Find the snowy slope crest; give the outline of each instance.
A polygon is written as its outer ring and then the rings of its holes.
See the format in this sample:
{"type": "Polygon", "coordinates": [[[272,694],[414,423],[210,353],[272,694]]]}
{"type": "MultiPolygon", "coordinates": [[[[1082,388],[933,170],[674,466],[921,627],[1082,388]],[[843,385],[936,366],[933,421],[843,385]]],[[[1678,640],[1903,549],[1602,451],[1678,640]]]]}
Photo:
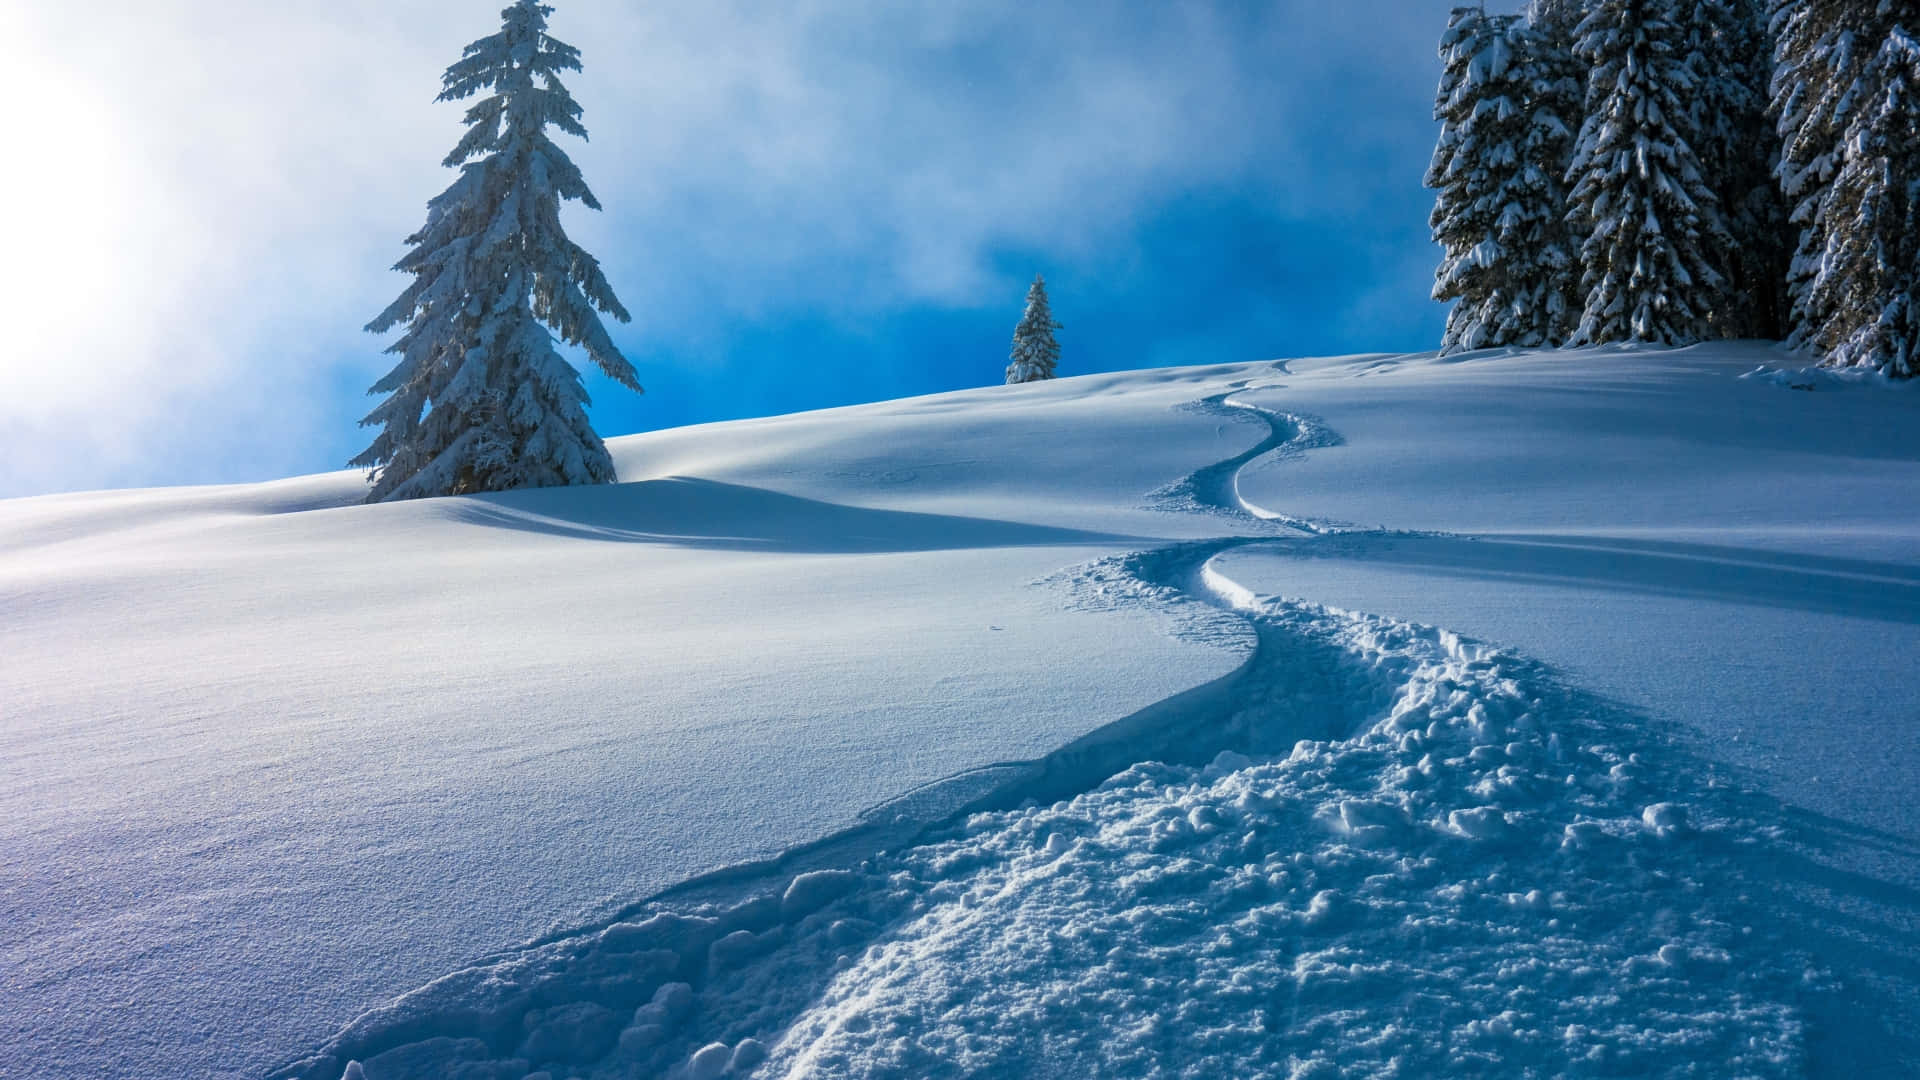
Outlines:
{"type": "Polygon", "coordinates": [[[1875,369],[1865,368],[1837,368],[1813,366],[1783,367],[1763,364],[1738,377],[1772,384],[1783,388],[1804,391],[1831,391],[1867,388],[1898,391],[1911,391],[1915,385],[1912,381],[1894,379],[1875,369]]]}
{"type": "Polygon", "coordinates": [[[1803,1031],[1794,1003],[1806,975],[1758,927],[1773,926],[1742,873],[1780,839],[1750,802],[1631,717],[1566,689],[1538,665],[1424,626],[1247,594],[1210,567],[1211,553],[1186,544],[1135,578],[1145,594],[1193,579],[1212,603],[1233,611],[1258,641],[1209,725],[1157,760],[1143,760],[1071,798],[969,814],[911,844],[842,869],[815,870],[726,902],[653,906],[633,917],[448,977],[356,1022],[316,1056],[279,1075],[333,1079],[358,1058],[368,1080],[418,1075],[623,1077],[1028,1075],[1243,1076],[1439,1075],[1495,1069],[1504,1075],[1783,1076],[1797,1072],[1803,1031]]]}

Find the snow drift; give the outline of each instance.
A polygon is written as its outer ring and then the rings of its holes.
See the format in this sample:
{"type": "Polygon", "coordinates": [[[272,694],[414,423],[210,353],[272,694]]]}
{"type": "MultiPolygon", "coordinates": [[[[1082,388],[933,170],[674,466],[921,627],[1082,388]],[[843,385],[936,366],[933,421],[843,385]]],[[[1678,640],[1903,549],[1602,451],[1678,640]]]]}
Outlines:
{"type": "Polygon", "coordinates": [[[625,485],[362,508],[348,474],[249,487],[47,497],[0,504],[5,626],[7,909],[4,1067],[36,1075],[143,1075],[411,1076],[1088,1074],[1296,1076],[1473,1070],[1506,1074],[1805,1075],[1889,1068],[1914,1056],[1920,845],[1905,807],[1920,689],[1896,661],[1920,643],[1920,453],[1904,442],[1920,399],[1882,386],[1737,378],[1779,355],[1733,347],[1354,358],[1086,377],[615,440],[625,485]]]}

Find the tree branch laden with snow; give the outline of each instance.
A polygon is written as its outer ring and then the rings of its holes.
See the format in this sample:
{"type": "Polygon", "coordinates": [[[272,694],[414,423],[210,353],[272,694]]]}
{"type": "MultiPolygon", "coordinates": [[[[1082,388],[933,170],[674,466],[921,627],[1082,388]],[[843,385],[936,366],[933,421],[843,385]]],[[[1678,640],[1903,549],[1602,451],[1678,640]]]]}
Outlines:
{"type": "Polygon", "coordinates": [[[442,164],[460,170],[459,178],[429,203],[426,225],[406,239],[412,249],[394,266],[415,279],[366,329],[377,334],[405,325],[388,351],[401,359],[369,392],[388,396],[360,422],[383,430],[351,464],[372,469],[370,501],[614,481],[614,464],[584,413],[589,400],[578,371],[555,351],[553,338],[581,347],[600,370],[621,385],[640,392],[635,371],[610,339],[599,314],[629,320],[593,256],[569,240],[558,218],[562,201],[600,207],[576,166],[546,134],[547,126],[585,139],[580,110],[558,76],[580,68],[579,51],[545,33],[549,4],[519,0],[502,11],[502,30],[472,43],[444,75],[440,102],[485,95],[464,114],[468,130],[442,164]]]}

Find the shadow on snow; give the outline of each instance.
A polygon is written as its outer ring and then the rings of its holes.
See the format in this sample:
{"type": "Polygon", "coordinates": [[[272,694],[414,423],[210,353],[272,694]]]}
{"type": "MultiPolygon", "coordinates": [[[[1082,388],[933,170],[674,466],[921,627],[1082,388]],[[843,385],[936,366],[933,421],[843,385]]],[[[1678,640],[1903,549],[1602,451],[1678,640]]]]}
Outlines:
{"type": "Polygon", "coordinates": [[[446,501],[445,511],[455,520],[476,525],[606,542],[663,544],[715,550],[834,554],[905,552],[1037,546],[1100,546],[1132,542],[1140,538],[984,518],[851,506],[706,479],[679,476],[586,489],[549,488],[483,495],[446,501]]]}
{"type": "Polygon", "coordinates": [[[1472,537],[1348,533],[1326,542],[1270,545],[1266,550],[1303,557],[1346,559],[1440,575],[1499,583],[1553,585],[1861,617],[1891,623],[1920,624],[1920,566],[1834,558],[1730,546],[1594,537],[1518,534],[1472,537]]]}

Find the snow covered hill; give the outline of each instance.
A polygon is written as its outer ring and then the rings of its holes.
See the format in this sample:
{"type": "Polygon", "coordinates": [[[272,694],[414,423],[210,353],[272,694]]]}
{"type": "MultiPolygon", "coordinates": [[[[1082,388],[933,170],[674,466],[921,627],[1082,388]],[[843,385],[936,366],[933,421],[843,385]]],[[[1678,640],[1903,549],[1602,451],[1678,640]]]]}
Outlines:
{"type": "Polygon", "coordinates": [[[98,493],[0,502],[0,1077],[211,1076],[390,1077],[1104,1075],[1904,1075],[1920,1055],[1920,825],[1909,805],[1920,760],[1920,392],[1802,372],[1767,347],[1357,357],[1092,376],[615,439],[622,485],[364,507],[357,473],[236,487],[98,493]]]}

